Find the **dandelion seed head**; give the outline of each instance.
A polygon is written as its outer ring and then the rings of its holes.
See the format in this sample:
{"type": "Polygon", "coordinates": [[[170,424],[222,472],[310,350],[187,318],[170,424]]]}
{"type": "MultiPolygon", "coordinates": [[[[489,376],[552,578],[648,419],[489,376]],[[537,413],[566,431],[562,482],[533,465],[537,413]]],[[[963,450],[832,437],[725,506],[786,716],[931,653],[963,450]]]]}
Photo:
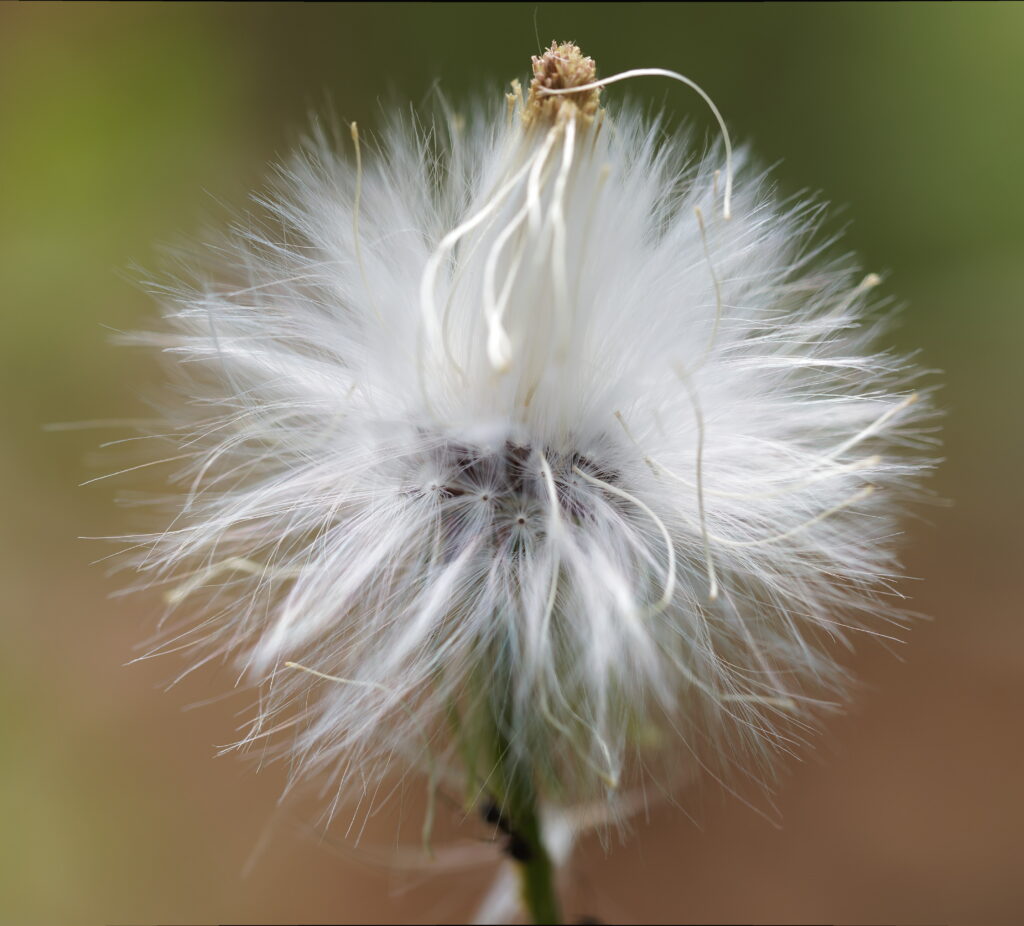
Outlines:
{"type": "Polygon", "coordinates": [[[929,464],[928,411],[908,360],[877,348],[881,325],[869,302],[880,279],[829,253],[818,204],[781,199],[744,150],[729,153],[728,192],[722,187],[723,146],[696,155],[692,139],[600,97],[600,88],[558,94],[595,82],[595,64],[571,44],[554,45],[535,62],[528,98],[448,117],[426,127],[395,119],[378,143],[340,149],[318,129],[259,201],[264,217],[237,227],[196,284],[165,291],[165,330],[134,339],[161,349],[185,399],[166,418],[181,456],[175,516],[165,531],[140,539],[143,576],[169,589],[168,647],[190,646],[198,661],[230,658],[261,693],[255,717],[237,745],[270,744],[334,795],[375,793],[385,768],[416,768],[472,797],[486,792],[497,749],[528,766],[547,802],[565,806],[612,797],[633,780],[683,767],[769,778],[774,756],[797,749],[816,716],[840,697],[846,678],[833,653],[859,629],[885,634],[894,612],[896,515],[929,464]]]}

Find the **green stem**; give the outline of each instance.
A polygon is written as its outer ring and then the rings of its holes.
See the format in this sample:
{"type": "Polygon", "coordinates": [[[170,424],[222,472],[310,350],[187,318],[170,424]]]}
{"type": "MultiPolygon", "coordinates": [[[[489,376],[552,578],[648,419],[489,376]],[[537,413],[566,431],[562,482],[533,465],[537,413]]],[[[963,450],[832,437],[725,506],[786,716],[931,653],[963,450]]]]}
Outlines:
{"type": "Polygon", "coordinates": [[[507,852],[519,868],[522,901],[532,923],[554,926],[561,923],[561,914],[555,886],[554,868],[544,843],[536,791],[531,772],[512,758],[504,737],[499,735],[498,775],[501,784],[498,809],[501,817],[501,826],[508,839],[507,852]]]}
{"type": "Polygon", "coordinates": [[[512,819],[516,820],[513,830],[511,850],[516,852],[515,860],[519,867],[522,900],[533,924],[558,924],[562,921],[554,881],[554,872],[550,857],[543,843],[541,827],[535,807],[531,805],[527,809],[521,808],[512,819]]]}

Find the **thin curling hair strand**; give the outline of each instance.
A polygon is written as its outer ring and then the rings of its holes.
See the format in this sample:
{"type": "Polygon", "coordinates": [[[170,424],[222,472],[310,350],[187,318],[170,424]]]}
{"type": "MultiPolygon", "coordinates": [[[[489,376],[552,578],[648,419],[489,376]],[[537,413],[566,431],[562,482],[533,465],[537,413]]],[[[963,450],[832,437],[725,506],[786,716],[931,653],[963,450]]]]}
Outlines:
{"type": "Polygon", "coordinates": [[[771,783],[775,758],[801,746],[823,711],[840,703],[847,681],[833,654],[857,632],[886,635],[899,622],[895,517],[933,461],[932,409],[908,359],[875,347],[884,318],[871,305],[879,278],[832,254],[818,204],[780,198],[743,149],[733,149],[721,115],[701,89],[672,70],[643,69],[598,80],[594,63],[571,44],[553,45],[535,61],[528,93],[514,83],[507,97],[426,124],[396,117],[371,147],[353,124],[340,145],[318,129],[258,200],[262,218],[247,218],[186,282],[157,287],[167,324],[129,340],[161,350],[179,393],[153,431],[169,438],[177,495],[166,530],[128,537],[143,584],[162,587],[169,607],[152,653],[184,648],[197,664],[229,659],[260,692],[253,719],[236,746],[262,745],[289,758],[294,775],[326,783],[328,817],[350,798],[364,814],[386,776],[421,771],[432,800],[440,789],[488,815],[510,838],[565,856],[542,831],[571,828],[578,807],[608,823],[628,814],[647,779],[670,791],[692,772],[771,783]],[[697,155],[689,137],[608,98],[616,80],[655,76],[681,81],[710,106],[723,142],[697,155]]]}

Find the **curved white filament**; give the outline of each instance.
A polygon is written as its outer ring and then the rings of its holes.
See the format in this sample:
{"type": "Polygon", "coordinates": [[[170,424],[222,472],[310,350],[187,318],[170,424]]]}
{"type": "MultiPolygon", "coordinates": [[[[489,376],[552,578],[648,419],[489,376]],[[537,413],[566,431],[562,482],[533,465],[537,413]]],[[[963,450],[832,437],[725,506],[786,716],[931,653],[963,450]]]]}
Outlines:
{"type": "Polygon", "coordinates": [[[705,424],[702,410],[696,390],[688,376],[681,371],[677,372],[686,389],[692,405],[697,426],[697,444],[695,452],[695,473],[699,523],[701,533],[709,584],[709,599],[714,602],[718,596],[718,582],[711,549],[710,536],[707,525],[703,478],[703,460],[705,437],[705,424]]]}
{"type": "Polygon", "coordinates": [[[559,353],[564,354],[570,337],[572,309],[568,302],[567,234],[565,216],[565,195],[574,155],[576,126],[575,119],[569,119],[566,125],[561,167],[556,179],[551,207],[552,239],[552,271],[555,309],[558,332],[557,340],[559,353]]]}
{"type": "Polygon", "coordinates": [[[667,565],[662,596],[655,606],[655,613],[662,611],[670,604],[674,594],[676,581],[676,557],[674,544],[667,528],[664,523],[649,506],[635,496],[609,483],[588,474],[578,467],[574,466],[572,471],[587,481],[618,497],[633,504],[646,514],[655,525],[662,536],[666,550],[667,565]]]}
{"type": "Polygon", "coordinates": [[[487,347],[489,361],[496,371],[505,372],[510,365],[512,352],[510,339],[503,325],[503,316],[521,259],[521,251],[514,255],[500,297],[496,291],[497,265],[504,247],[512,236],[520,230],[528,214],[529,206],[524,205],[497,237],[487,256],[484,268],[484,314],[488,330],[487,347]]]}
{"type": "Polygon", "coordinates": [[[705,102],[717,121],[723,138],[726,156],[725,172],[726,176],[723,204],[723,217],[727,220],[731,218],[731,202],[733,182],[732,155],[731,140],[722,115],[708,94],[693,80],[677,72],[660,68],[640,68],[626,71],[583,85],[560,89],[539,88],[538,93],[545,95],[559,95],[572,94],[603,87],[621,81],[646,76],[660,76],[676,80],[693,89],[705,102]]]}
{"type": "MultiPolygon", "coordinates": [[[[445,235],[427,260],[421,277],[420,290],[420,306],[424,332],[433,347],[443,336],[443,331],[437,315],[435,292],[438,272],[445,258],[462,238],[477,227],[499,208],[518,183],[533,167],[539,156],[545,156],[550,146],[546,145],[523,164],[479,211],[445,235]]],[[[418,362],[420,380],[425,380],[421,345],[418,362]]]]}

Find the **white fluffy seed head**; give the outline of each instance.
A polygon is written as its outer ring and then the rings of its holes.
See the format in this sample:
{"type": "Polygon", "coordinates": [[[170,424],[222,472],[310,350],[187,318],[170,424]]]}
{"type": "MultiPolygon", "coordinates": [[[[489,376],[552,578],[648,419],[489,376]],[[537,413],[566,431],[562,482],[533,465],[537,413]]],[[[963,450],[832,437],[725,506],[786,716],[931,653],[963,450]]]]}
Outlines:
{"type": "Polygon", "coordinates": [[[182,632],[170,645],[194,644],[200,659],[231,657],[262,690],[257,713],[241,744],[268,738],[303,772],[323,775],[339,793],[374,789],[394,761],[483,793],[498,749],[527,768],[548,802],[567,804],[610,795],[650,769],[735,767],[763,778],[771,755],[789,749],[842,687],[843,675],[830,653],[852,627],[891,616],[895,504],[928,466],[922,427],[927,414],[904,359],[874,347],[879,327],[865,316],[875,277],[822,254],[819,206],[780,200],[739,151],[729,219],[724,216],[720,150],[695,158],[690,143],[628,109],[586,105],[555,106],[541,94],[423,128],[395,123],[377,148],[340,152],[318,132],[280,173],[261,225],[252,220],[215,251],[216,279],[166,292],[166,331],[139,339],[163,349],[186,399],[168,412],[181,457],[181,502],[167,531],[146,538],[140,569],[165,588],[182,632]]]}

